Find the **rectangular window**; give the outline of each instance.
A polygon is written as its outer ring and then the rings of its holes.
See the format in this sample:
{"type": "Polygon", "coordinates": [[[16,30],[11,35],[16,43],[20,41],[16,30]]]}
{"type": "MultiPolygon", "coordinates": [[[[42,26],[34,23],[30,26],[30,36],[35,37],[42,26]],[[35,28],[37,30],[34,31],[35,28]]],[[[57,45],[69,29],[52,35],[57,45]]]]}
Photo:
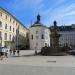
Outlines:
{"type": "Polygon", "coordinates": [[[5,40],[7,40],[7,33],[5,33],[5,40]]]}
{"type": "Polygon", "coordinates": [[[44,35],[42,33],[41,39],[44,39],[44,35]]]}
{"type": "Polygon", "coordinates": [[[19,30],[17,28],[16,30],[16,34],[19,34],[19,30]]]}
{"type": "Polygon", "coordinates": [[[2,22],[0,20],[0,27],[2,27],[2,22]]]}
{"type": "Polygon", "coordinates": [[[5,29],[7,29],[7,24],[5,24],[5,29]]]}
{"type": "Polygon", "coordinates": [[[10,32],[11,30],[11,25],[10,27],[10,32]]]}
{"type": "Polygon", "coordinates": [[[14,29],[13,27],[13,31],[14,33],[14,29]]]}
{"type": "Polygon", "coordinates": [[[11,34],[9,37],[10,41],[11,39],[11,34]]]}
{"type": "Polygon", "coordinates": [[[6,14],[6,18],[7,20],[7,16],[6,14]]]}
{"type": "Polygon", "coordinates": [[[2,34],[0,30],[0,39],[2,36],[2,34]]]}
{"type": "Polygon", "coordinates": [[[31,35],[31,39],[33,40],[33,35],[31,35]]]}
{"type": "Polygon", "coordinates": [[[15,42],[15,37],[13,35],[12,41],[15,42]]]}
{"type": "Polygon", "coordinates": [[[11,19],[10,17],[10,21],[11,23],[11,19]]]}

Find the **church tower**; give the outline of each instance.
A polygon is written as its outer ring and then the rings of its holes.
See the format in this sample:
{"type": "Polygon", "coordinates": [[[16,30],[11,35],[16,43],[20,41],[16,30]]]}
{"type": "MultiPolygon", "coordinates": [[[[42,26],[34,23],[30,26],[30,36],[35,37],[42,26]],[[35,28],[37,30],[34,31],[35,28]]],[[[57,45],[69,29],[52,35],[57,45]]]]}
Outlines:
{"type": "Polygon", "coordinates": [[[29,28],[29,34],[30,32],[29,37],[30,45],[30,49],[35,49],[39,50],[46,45],[49,46],[50,46],[50,38],[49,34],[50,36],[50,31],[48,27],[47,27],[41,23],[41,18],[39,14],[38,14],[36,18],[36,20],[33,25],[29,28]]]}

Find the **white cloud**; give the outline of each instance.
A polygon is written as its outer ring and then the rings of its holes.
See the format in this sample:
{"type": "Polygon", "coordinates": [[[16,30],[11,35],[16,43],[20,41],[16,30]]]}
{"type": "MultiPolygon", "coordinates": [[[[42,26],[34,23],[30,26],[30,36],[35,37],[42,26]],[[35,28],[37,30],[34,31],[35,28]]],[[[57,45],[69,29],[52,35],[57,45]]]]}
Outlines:
{"type": "MultiPolygon", "coordinates": [[[[24,13],[25,13],[25,10],[30,10],[32,11],[28,13],[32,14],[30,13],[37,14],[39,12],[43,18],[41,19],[43,19],[43,23],[46,24],[50,25],[54,19],[55,20],[60,21],[65,17],[67,18],[67,16],[75,15],[75,3],[69,4],[71,5],[66,5],[64,4],[66,0],[52,0],[50,1],[54,3],[50,3],[49,7],[48,8],[44,8],[48,5],[46,4],[45,4],[44,0],[20,0],[22,1],[18,0],[12,0],[12,4],[10,1],[10,4],[7,4],[9,8],[10,5],[12,9],[13,7],[13,10],[19,13],[20,11],[24,13]],[[51,8],[50,6],[51,4],[51,8]]],[[[47,2],[51,2],[48,0],[47,0],[47,2]]],[[[35,17],[34,14],[33,16],[35,17]]]]}
{"type": "MultiPolygon", "coordinates": [[[[10,5],[11,7],[12,8],[16,11],[20,11],[26,9],[31,9],[36,7],[36,9],[39,7],[43,0],[20,0],[22,1],[18,0],[14,0],[9,3],[11,4],[7,4],[8,8],[10,5]]],[[[34,8],[34,10],[35,10],[35,9],[34,8]]]]}
{"type": "Polygon", "coordinates": [[[72,11],[67,13],[63,16],[68,16],[75,15],[75,11],[72,11]]]}
{"type": "MultiPolygon", "coordinates": [[[[63,18],[67,18],[68,17],[69,19],[69,16],[73,16],[74,15],[75,17],[75,3],[73,3],[68,6],[64,6],[62,7],[60,6],[54,9],[50,8],[45,10],[41,12],[43,17],[44,16],[45,16],[44,23],[50,25],[51,24],[53,20],[62,21],[63,18]]],[[[72,23],[73,21],[72,22],[73,18],[71,21],[71,22],[68,23],[72,23]]],[[[58,4],[61,3],[60,1],[58,4]]],[[[62,0],[62,1],[63,1],[64,0],[62,0]]]]}

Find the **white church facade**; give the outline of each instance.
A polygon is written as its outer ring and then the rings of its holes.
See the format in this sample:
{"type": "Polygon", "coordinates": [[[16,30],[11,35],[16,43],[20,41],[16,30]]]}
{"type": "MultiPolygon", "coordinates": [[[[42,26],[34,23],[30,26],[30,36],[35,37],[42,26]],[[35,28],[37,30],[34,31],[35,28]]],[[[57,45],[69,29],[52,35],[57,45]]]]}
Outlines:
{"type": "Polygon", "coordinates": [[[29,29],[29,37],[30,49],[37,49],[38,50],[45,46],[50,46],[50,32],[49,28],[45,26],[42,24],[41,25],[40,19],[40,15],[37,16],[37,21],[32,25],[31,26],[29,29]]]}

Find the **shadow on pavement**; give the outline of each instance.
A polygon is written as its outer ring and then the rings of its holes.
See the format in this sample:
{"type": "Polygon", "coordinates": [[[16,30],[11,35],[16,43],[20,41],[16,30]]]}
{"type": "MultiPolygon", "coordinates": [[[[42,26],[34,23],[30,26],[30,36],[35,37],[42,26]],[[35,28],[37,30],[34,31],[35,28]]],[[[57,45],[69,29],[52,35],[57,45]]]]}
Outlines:
{"type": "Polygon", "coordinates": [[[31,54],[27,55],[23,55],[20,57],[29,57],[34,56],[34,54],[31,54]]]}

